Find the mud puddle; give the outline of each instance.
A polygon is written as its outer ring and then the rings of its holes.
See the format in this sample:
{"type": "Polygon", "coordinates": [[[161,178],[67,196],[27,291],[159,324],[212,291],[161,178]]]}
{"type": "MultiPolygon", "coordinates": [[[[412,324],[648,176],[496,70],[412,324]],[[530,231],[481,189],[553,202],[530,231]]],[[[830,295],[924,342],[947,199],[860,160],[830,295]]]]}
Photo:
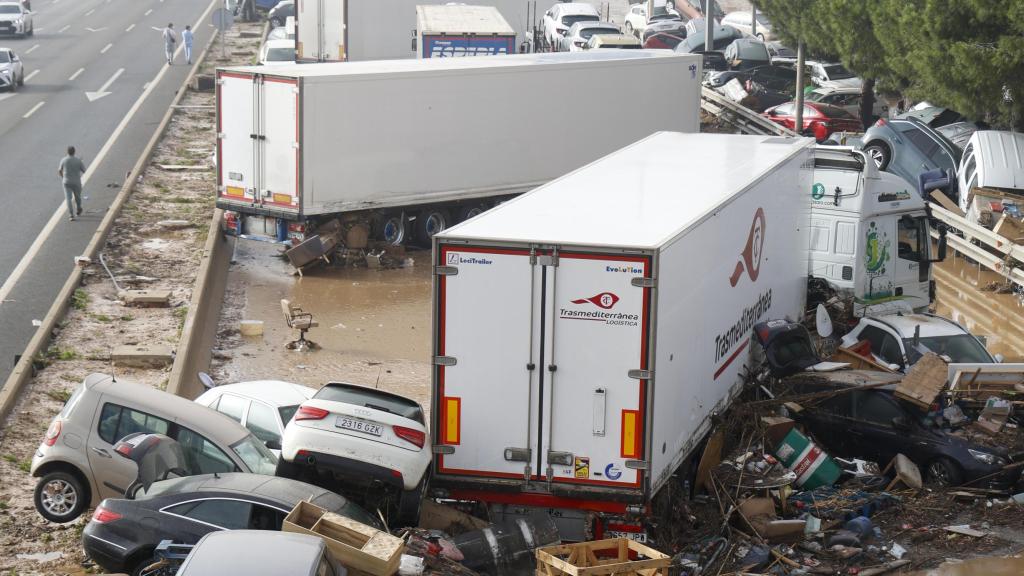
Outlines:
{"type": "Polygon", "coordinates": [[[1006,362],[1024,362],[1024,305],[1020,296],[1012,293],[1001,293],[993,288],[1006,284],[999,275],[971,262],[951,250],[951,256],[933,269],[937,287],[935,308],[937,314],[953,319],[977,336],[985,338],[987,347],[992,354],[1002,354],[1006,362]]]}
{"type": "Polygon", "coordinates": [[[977,558],[963,562],[957,561],[946,562],[933,569],[913,573],[914,576],[1017,576],[1024,573],[1024,557],[1018,556],[1008,557],[989,557],[977,558]]]}

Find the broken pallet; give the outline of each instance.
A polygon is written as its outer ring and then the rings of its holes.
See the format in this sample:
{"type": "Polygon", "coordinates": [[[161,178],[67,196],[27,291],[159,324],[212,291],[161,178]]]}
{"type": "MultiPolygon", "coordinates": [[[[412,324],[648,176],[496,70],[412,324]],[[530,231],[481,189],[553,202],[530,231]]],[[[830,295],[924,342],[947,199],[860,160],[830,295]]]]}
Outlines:
{"type": "Polygon", "coordinates": [[[642,544],[626,538],[609,539],[565,545],[552,546],[536,549],[537,576],[603,576],[607,575],[640,576],[668,576],[670,557],[642,544]],[[631,560],[632,555],[639,559],[631,560]]]}

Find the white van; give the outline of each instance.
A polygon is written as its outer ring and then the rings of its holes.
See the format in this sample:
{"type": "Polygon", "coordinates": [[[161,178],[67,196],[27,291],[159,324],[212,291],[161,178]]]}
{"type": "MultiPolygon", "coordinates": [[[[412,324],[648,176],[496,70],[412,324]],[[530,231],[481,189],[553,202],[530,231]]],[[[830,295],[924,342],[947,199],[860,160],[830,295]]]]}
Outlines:
{"type": "Polygon", "coordinates": [[[958,173],[959,206],[969,220],[991,228],[999,219],[999,210],[1008,203],[1024,209],[1024,139],[1024,133],[1000,131],[977,131],[972,135],[964,149],[958,173]]]}

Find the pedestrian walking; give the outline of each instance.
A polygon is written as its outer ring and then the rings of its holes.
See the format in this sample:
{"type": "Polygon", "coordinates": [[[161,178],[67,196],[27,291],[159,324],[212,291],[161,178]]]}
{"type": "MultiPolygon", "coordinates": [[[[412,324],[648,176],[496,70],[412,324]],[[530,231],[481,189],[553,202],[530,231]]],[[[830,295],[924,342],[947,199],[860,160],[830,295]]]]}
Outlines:
{"type": "Polygon", "coordinates": [[[75,217],[82,214],[82,205],[81,201],[82,189],[82,175],[86,172],[86,167],[83,161],[75,156],[76,150],[74,146],[68,146],[67,155],[60,161],[58,173],[61,177],[70,221],[74,221],[75,217]]]}
{"type": "Polygon", "coordinates": [[[187,25],[182,33],[182,39],[185,52],[186,61],[189,66],[192,62],[192,55],[193,35],[190,25],[187,25]]]}
{"type": "Polygon", "coordinates": [[[177,41],[177,35],[173,28],[173,23],[169,23],[167,27],[164,29],[162,34],[165,45],[165,52],[168,65],[171,65],[173,61],[175,45],[177,41]]]}

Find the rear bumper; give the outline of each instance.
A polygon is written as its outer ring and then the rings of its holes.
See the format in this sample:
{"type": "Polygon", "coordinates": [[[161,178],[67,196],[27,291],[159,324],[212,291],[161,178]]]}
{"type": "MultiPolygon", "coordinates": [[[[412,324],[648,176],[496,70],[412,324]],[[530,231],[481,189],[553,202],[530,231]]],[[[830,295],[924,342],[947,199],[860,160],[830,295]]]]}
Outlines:
{"type": "MultiPolygon", "coordinates": [[[[353,459],[320,452],[308,451],[300,451],[293,460],[293,464],[314,468],[319,471],[329,472],[344,482],[349,485],[370,487],[376,485],[382,485],[400,491],[406,489],[404,478],[400,471],[353,459]]],[[[420,480],[418,476],[412,486],[420,480]]]]}
{"type": "Polygon", "coordinates": [[[128,572],[132,567],[127,565],[132,551],[126,546],[115,541],[114,537],[90,523],[83,532],[83,549],[89,557],[108,572],[115,573],[128,572]]]}

